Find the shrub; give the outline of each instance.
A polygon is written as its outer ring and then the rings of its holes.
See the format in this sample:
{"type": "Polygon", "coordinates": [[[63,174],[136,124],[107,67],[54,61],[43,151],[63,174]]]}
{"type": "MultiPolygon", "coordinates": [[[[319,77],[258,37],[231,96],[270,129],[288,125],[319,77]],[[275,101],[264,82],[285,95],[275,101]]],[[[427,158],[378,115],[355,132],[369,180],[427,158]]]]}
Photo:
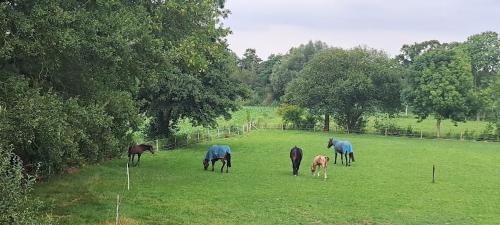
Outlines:
{"type": "Polygon", "coordinates": [[[2,193],[0,200],[0,224],[47,224],[51,221],[36,221],[45,218],[38,218],[37,215],[42,205],[41,201],[32,197],[31,194],[32,189],[35,182],[35,177],[27,175],[24,172],[20,158],[13,153],[11,148],[7,148],[0,145],[0,193],[2,193]]]}
{"type": "Polygon", "coordinates": [[[287,104],[285,103],[279,108],[278,109],[277,113],[282,117],[284,124],[285,127],[289,125],[291,125],[295,128],[312,128],[316,123],[319,119],[319,117],[311,114],[305,110],[296,105],[287,104]]]}
{"type": "Polygon", "coordinates": [[[111,93],[107,95],[101,95],[101,100],[97,99],[93,102],[84,102],[76,98],[64,99],[53,93],[37,88],[30,87],[28,80],[23,78],[9,78],[4,82],[0,83],[0,105],[4,106],[0,112],[0,140],[12,147],[15,154],[23,160],[25,168],[40,164],[40,175],[48,175],[62,171],[65,167],[76,166],[88,162],[94,162],[118,156],[125,151],[127,145],[131,144],[132,134],[129,128],[136,126],[138,120],[137,110],[129,95],[118,93],[111,93]]]}

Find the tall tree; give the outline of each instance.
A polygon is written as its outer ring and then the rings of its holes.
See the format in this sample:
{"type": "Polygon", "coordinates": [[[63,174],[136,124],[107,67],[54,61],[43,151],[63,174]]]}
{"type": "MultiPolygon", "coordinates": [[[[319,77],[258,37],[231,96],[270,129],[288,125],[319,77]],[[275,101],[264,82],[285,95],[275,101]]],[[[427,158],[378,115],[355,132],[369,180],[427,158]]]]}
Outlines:
{"type": "Polygon", "coordinates": [[[220,19],[227,16],[228,11],[224,9],[220,1],[182,2],[171,1],[151,3],[149,10],[152,17],[151,31],[153,35],[157,48],[152,50],[152,60],[146,61],[145,65],[149,73],[148,78],[142,83],[139,97],[143,105],[142,110],[154,118],[151,131],[153,135],[167,136],[171,133],[179,119],[189,118],[197,125],[215,125],[215,118],[219,116],[230,117],[229,111],[236,110],[238,106],[235,100],[241,97],[245,97],[247,93],[240,83],[230,77],[233,59],[227,47],[225,38],[229,31],[220,24],[220,19]]]}
{"type": "Polygon", "coordinates": [[[481,113],[485,118],[487,111],[491,96],[488,92],[492,90],[489,86],[495,83],[495,75],[500,69],[500,40],[497,33],[489,31],[470,36],[467,40],[461,47],[467,54],[470,60],[472,69],[474,90],[476,101],[473,110],[476,115],[477,120],[481,120],[481,113]]]}
{"type": "Polygon", "coordinates": [[[266,61],[263,61],[260,66],[258,72],[259,91],[258,89],[261,101],[262,104],[269,105],[273,103],[273,96],[271,82],[270,78],[272,74],[273,70],[274,67],[281,62],[282,58],[282,55],[277,55],[271,54],[266,61]]]}
{"type": "Polygon", "coordinates": [[[470,110],[469,106],[473,95],[472,88],[473,84],[472,79],[472,69],[465,53],[457,49],[435,49],[417,57],[412,65],[413,72],[408,75],[408,86],[405,90],[406,95],[420,121],[426,118],[430,115],[434,115],[436,122],[437,136],[441,136],[441,121],[445,119],[450,119],[456,122],[464,121],[470,110]]]}
{"type": "Polygon", "coordinates": [[[328,130],[329,115],[333,115],[337,124],[350,131],[361,131],[364,127],[367,115],[378,110],[383,111],[394,112],[400,105],[399,97],[400,83],[400,69],[397,63],[389,58],[385,53],[370,49],[360,48],[346,50],[334,48],[326,50],[319,53],[305,66],[296,79],[291,82],[287,88],[285,98],[292,103],[307,108],[313,113],[319,115],[325,115],[325,125],[324,130],[328,130]]]}
{"type": "Polygon", "coordinates": [[[305,64],[313,58],[315,54],[324,49],[328,48],[327,44],[323,42],[319,41],[314,42],[310,41],[306,44],[303,44],[298,47],[291,48],[287,54],[283,56],[281,62],[274,67],[271,76],[271,83],[273,91],[273,96],[275,100],[279,100],[285,93],[285,89],[289,82],[293,80],[303,68],[305,64]]]}
{"type": "Polygon", "coordinates": [[[431,50],[441,47],[442,44],[439,41],[435,40],[430,40],[428,41],[421,42],[419,43],[415,43],[411,45],[405,44],[402,46],[400,50],[401,54],[397,55],[396,58],[402,65],[408,66],[414,62],[416,58],[417,57],[431,50]]]}

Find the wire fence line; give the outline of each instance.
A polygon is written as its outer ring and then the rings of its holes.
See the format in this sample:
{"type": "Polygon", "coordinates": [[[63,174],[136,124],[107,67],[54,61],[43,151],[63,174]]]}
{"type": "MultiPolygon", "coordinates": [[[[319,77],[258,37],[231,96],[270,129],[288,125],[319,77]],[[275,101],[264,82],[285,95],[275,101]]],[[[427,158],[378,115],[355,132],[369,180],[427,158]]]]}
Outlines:
{"type": "MultiPolygon", "coordinates": [[[[205,142],[220,138],[228,138],[244,134],[258,129],[281,130],[297,130],[317,132],[323,132],[323,124],[304,124],[299,126],[281,123],[266,123],[251,122],[240,125],[232,125],[215,128],[204,128],[189,132],[175,134],[168,138],[151,140],[147,142],[155,144],[158,150],[171,150],[181,148],[198,143],[205,142]]],[[[500,142],[500,136],[490,133],[470,131],[467,130],[442,132],[441,136],[437,137],[436,132],[430,132],[425,130],[410,128],[391,128],[356,130],[348,130],[336,125],[331,125],[328,133],[337,134],[365,134],[398,137],[402,137],[426,139],[450,139],[468,141],[479,141],[500,142]]]]}

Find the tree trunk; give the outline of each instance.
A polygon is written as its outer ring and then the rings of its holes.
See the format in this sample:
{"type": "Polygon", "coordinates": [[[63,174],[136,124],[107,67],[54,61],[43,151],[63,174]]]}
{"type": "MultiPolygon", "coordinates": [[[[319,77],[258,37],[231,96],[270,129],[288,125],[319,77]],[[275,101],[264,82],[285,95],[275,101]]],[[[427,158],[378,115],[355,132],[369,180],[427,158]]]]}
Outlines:
{"type": "Polygon", "coordinates": [[[324,132],[328,132],[329,130],[329,124],[330,120],[329,119],[329,115],[327,114],[325,114],[324,125],[323,130],[324,132]]]}
{"type": "Polygon", "coordinates": [[[441,120],[440,118],[438,119],[437,120],[436,126],[437,130],[437,138],[440,138],[441,131],[440,127],[441,129],[440,124],[441,126],[441,120]]]}

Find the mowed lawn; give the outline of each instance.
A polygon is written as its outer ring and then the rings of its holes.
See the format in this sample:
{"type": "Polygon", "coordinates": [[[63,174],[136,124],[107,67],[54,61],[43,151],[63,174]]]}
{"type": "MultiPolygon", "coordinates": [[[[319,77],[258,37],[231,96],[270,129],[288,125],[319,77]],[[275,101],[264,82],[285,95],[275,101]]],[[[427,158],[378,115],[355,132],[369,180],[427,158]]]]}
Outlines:
{"type": "MultiPolygon", "coordinates": [[[[115,224],[116,196],[120,194],[120,224],[500,224],[500,144],[494,143],[441,140],[425,140],[393,137],[358,135],[336,135],[342,139],[350,140],[354,146],[356,161],[351,168],[333,164],[333,152],[326,149],[327,138],[333,134],[293,131],[275,131],[255,131],[249,134],[228,139],[221,139],[183,149],[143,155],[140,167],[130,169],[131,191],[126,191],[126,159],[113,160],[96,166],[87,166],[77,173],[56,178],[37,186],[36,195],[53,206],[46,211],[63,224],[115,224]],[[202,160],[209,145],[214,143],[229,144],[233,151],[233,166],[228,174],[202,170],[202,160]],[[310,169],[312,159],[315,154],[327,154],[331,158],[327,180],[311,176],[310,169]],[[292,176],[289,149],[296,145],[303,148],[304,156],[298,177],[292,176]],[[432,183],[432,165],[437,167],[436,183],[432,183]]],[[[221,167],[218,161],[216,170],[221,167]]]]}

